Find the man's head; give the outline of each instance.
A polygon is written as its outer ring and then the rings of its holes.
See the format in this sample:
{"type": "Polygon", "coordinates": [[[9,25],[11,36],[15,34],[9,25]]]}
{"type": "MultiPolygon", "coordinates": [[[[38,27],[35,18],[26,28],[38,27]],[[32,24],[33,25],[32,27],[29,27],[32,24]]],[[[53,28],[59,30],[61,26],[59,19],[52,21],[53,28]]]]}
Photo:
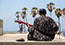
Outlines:
{"type": "Polygon", "coordinates": [[[46,15],[46,10],[44,9],[40,9],[39,11],[39,15],[46,15]]]}

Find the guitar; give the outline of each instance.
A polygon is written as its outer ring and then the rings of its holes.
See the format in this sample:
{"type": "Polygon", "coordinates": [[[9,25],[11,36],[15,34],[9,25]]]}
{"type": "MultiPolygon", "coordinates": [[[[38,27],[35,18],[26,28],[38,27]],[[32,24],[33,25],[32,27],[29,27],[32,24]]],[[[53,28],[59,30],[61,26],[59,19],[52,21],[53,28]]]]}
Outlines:
{"type": "MultiPolygon", "coordinates": [[[[14,21],[19,23],[19,24],[23,23],[23,24],[27,25],[27,23],[20,20],[16,20],[14,21]]],[[[30,24],[29,24],[29,26],[34,26],[30,24]]]]}

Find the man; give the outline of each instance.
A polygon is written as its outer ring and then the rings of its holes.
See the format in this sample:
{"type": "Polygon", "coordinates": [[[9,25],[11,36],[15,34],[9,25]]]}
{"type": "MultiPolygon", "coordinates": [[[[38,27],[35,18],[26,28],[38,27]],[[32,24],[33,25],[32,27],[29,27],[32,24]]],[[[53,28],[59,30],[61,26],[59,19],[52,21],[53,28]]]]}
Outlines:
{"type": "MultiPolygon", "coordinates": [[[[27,24],[29,33],[27,39],[28,37],[28,41],[29,40],[42,41],[50,41],[54,39],[55,33],[58,29],[58,27],[54,20],[51,18],[46,16],[46,10],[44,9],[40,9],[39,12],[40,17],[36,18],[32,27],[29,26],[29,24],[27,24]]],[[[22,38],[17,40],[15,41],[24,41],[24,39],[22,38]]]]}
{"type": "Polygon", "coordinates": [[[41,41],[50,41],[54,39],[55,33],[58,29],[58,27],[54,20],[51,18],[46,16],[46,10],[44,9],[40,9],[39,12],[40,17],[36,18],[34,22],[33,27],[30,27],[29,24],[27,24],[29,33],[28,36],[28,40],[32,40],[41,41]]]}

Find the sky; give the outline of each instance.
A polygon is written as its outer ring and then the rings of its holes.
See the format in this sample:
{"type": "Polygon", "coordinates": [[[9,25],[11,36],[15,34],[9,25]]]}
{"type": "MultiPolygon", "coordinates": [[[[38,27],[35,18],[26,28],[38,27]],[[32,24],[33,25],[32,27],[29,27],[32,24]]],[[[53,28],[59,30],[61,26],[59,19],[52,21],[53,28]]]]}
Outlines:
{"type": "MultiPolygon", "coordinates": [[[[22,12],[22,8],[26,7],[27,9],[28,7],[27,13],[27,17],[28,23],[33,24],[34,20],[34,19],[31,15],[31,9],[34,7],[38,7],[38,9],[42,8],[46,9],[47,13],[47,14],[45,15],[50,16],[50,12],[48,11],[46,7],[48,3],[52,2],[55,3],[55,8],[58,9],[56,8],[61,8],[61,9],[65,8],[65,0],[0,0],[0,19],[4,20],[3,21],[3,31],[5,32],[9,32],[7,31],[11,32],[9,31],[14,32],[19,30],[19,24],[14,22],[15,20],[15,14],[17,11],[22,12]]],[[[60,17],[61,29],[64,30],[65,30],[65,18],[64,20],[63,16],[60,17]]],[[[57,16],[56,18],[54,11],[56,10],[53,10],[52,14],[52,18],[55,19],[53,20],[57,22],[58,21],[57,16]]],[[[35,16],[38,17],[40,15],[35,16]]],[[[21,18],[21,20],[22,20],[22,19],[21,18]]]]}

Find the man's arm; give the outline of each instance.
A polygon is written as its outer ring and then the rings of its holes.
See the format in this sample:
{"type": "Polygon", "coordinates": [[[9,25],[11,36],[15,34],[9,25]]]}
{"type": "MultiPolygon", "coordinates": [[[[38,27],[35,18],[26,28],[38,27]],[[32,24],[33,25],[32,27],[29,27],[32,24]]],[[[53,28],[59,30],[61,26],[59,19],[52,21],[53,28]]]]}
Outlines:
{"type": "Polygon", "coordinates": [[[49,18],[50,24],[52,28],[52,30],[57,31],[58,31],[58,27],[55,21],[51,18],[50,19],[49,18]]]}
{"type": "Polygon", "coordinates": [[[30,32],[32,32],[34,30],[35,30],[36,27],[37,29],[39,21],[37,17],[34,21],[33,26],[31,28],[29,25],[28,30],[30,32]]]}

